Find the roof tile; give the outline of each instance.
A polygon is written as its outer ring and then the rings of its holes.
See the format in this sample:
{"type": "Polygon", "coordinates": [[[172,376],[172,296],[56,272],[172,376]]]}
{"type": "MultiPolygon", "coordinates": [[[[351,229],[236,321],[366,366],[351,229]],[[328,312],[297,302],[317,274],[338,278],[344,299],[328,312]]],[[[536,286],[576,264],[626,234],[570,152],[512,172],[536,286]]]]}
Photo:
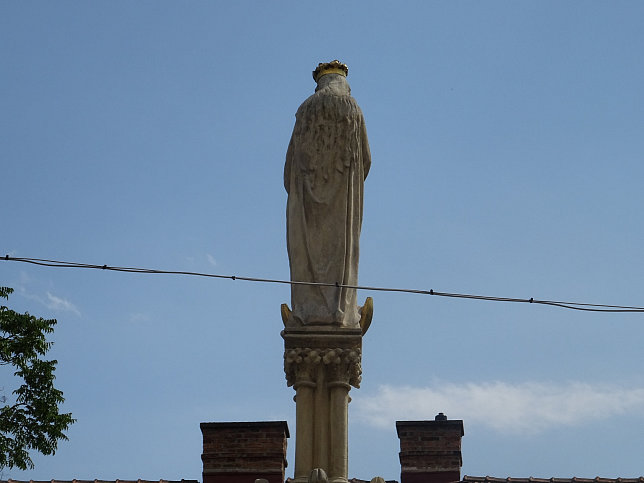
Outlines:
{"type": "Polygon", "coordinates": [[[565,478],[534,478],[536,477],[520,478],[510,477],[502,478],[487,476],[472,476],[464,475],[460,483],[644,483],[644,476],[632,478],[604,478],[600,477],[590,478],[581,478],[577,477],[565,478]]]}

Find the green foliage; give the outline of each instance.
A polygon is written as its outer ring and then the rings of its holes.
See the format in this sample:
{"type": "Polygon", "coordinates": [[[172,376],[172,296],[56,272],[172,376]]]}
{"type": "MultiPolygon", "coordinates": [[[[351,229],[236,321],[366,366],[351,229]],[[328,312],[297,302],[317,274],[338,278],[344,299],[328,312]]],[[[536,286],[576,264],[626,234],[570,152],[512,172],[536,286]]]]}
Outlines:
{"type": "MultiPolygon", "coordinates": [[[[57,320],[37,318],[27,313],[19,314],[5,306],[0,306],[0,365],[12,365],[16,369],[14,375],[22,379],[22,383],[19,388],[13,391],[15,402],[4,406],[0,409],[0,469],[17,467],[24,470],[35,467],[29,455],[29,450],[35,450],[47,455],[54,454],[59,440],[66,440],[67,436],[63,433],[75,421],[70,413],[59,414],[59,406],[64,400],[62,392],[54,387],[56,360],[48,361],[41,359],[51,347],[52,343],[47,341],[46,336],[53,332],[57,320]]],[[[0,286],[0,297],[7,299],[14,289],[0,286]]]]}

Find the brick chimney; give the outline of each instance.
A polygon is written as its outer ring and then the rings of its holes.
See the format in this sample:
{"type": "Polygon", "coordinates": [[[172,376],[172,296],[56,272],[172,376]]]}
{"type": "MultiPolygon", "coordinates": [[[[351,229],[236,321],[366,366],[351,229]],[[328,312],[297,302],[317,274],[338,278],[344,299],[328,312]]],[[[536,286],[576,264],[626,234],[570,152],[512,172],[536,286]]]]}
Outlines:
{"type": "Polygon", "coordinates": [[[273,422],[221,422],[201,423],[200,427],[203,435],[203,483],[245,483],[252,482],[256,479],[264,479],[271,483],[284,483],[285,477],[287,439],[290,435],[286,421],[277,421],[273,422]]]}
{"type": "Polygon", "coordinates": [[[461,439],[464,433],[462,420],[448,420],[444,413],[439,413],[433,421],[396,421],[396,427],[400,443],[401,483],[446,483],[460,481],[460,469],[462,465],[461,446],[461,439]]]}

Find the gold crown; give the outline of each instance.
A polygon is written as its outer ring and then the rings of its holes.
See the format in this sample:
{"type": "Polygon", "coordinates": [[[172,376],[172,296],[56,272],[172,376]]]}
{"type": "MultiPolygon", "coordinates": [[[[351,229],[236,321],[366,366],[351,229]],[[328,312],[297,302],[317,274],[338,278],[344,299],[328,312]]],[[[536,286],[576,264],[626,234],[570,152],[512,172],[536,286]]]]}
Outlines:
{"type": "Polygon", "coordinates": [[[346,77],[348,74],[348,66],[340,62],[337,59],[330,62],[324,63],[319,63],[317,67],[313,72],[313,77],[316,83],[323,75],[330,74],[338,74],[342,75],[346,77]]]}

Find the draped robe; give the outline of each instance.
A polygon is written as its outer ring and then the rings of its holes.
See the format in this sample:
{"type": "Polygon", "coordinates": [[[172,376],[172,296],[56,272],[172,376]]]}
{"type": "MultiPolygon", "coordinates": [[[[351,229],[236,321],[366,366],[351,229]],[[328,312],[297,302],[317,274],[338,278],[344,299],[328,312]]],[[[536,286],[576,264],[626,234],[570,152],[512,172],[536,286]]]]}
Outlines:
{"type": "MultiPolygon", "coordinates": [[[[294,128],[287,152],[284,174],[285,189],[288,193],[287,210],[287,243],[291,280],[303,282],[320,282],[343,285],[358,285],[359,240],[363,214],[363,187],[371,161],[363,113],[350,93],[350,89],[345,77],[337,74],[326,74],[319,79],[316,91],[298,109],[294,128]]],[[[356,289],[292,284],[291,289],[292,312],[286,326],[295,327],[305,325],[332,325],[344,327],[358,327],[360,318],[356,298],[356,289]]]]}

